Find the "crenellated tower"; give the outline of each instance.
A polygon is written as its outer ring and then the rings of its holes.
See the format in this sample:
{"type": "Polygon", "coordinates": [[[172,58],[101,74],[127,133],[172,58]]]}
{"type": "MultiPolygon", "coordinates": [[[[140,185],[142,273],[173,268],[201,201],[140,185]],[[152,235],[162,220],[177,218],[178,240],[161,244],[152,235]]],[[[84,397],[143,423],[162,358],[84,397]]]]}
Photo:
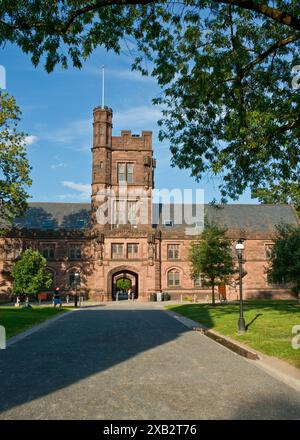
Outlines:
{"type": "Polygon", "coordinates": [[[130,130],[121,130],[121,136],[112,136],[112,109],[105,107],[95,107],[93,114],[94,119],[93,126],[94,132],[93,136],[92,161],[92,203],[93,219],[98,225],[96,213],[109,205],[111,210],[110,214],[113,218],[109,225],[104,226],[112,228],[124,225],[151,227],[152,201],[152,190],[154,186],[154,174],[155,162],[152,149],[152,131],[142,131],[141,135],[132,134],[130,130]],[[110,205],[109,195],[105,194],[112,194],[112,200],[110,205]],[[148,219],[145,221],[145,214],[148,219]]]}

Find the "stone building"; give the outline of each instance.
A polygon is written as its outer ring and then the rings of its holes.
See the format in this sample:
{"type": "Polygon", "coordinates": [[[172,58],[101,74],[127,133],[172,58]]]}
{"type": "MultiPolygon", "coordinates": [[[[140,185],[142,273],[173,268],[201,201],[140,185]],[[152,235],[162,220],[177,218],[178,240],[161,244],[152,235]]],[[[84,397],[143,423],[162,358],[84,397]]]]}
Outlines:
{"type": "MultiPolygon", "coordinates": [[[[122,131],[120,136],[112,136],[112,109],[96,107],[94,111],[93,131],[91,203],[30,203],[27,212],[22,218],[16,219],[13,225],[0,240],[0,294],[7,295],[11,290],[10,268],[14,260],[28,247],[38,249],[48,259],[48,269],[53,275],[53,284],[72,294],[74,290],[74,273],[80,273],[80,291],[93,300],[115,300],[117,280],[127,278],[138,300],[149,300],[154,291],[168,292],[171,298],[199,297],[206,298],[210,292],[202,278],[192,279],[187,255],[189,247],[201,223],[195,214],[197,206],[187,205],[164,205],[152,203],[152,191],[154,187],[154,171],[156,162],[153,156],[151,131],[142,131],[141,135],[134,135],[128,130],[122,131]],[[195,222],[186,221],[193,217],[195,222]]],[[[244,239],[245,249],[245,270],[244,285],[246,297],[289,297],[289,286],[269,284],[265,271],[274,235],[275,225],[281,223],[300,224],[294,207],[286,205],[234,205],[200,207],[207,217],[228,228],[228,235],[232,240],[244,239]]],[[[227,298],[236,299],[238,295],[237,284],[233,281],[226,289],[227,298]]]]}

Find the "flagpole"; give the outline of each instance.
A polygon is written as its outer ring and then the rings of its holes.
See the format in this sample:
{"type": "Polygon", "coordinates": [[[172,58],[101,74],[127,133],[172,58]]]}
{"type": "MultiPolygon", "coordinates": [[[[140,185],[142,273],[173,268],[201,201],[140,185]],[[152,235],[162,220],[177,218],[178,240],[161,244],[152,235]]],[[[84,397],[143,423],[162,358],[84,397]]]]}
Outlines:
{"type": "Polygon", "coordinates": [[[104,109],[104,66],[102,66],[102,109],[104,109]]]}

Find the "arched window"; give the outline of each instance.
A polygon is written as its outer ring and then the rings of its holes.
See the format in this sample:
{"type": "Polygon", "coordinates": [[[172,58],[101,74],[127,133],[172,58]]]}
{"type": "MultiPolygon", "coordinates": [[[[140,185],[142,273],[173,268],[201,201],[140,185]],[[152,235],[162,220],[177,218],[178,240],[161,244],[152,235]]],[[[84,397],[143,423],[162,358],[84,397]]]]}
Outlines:
{"type": "Polygon", "coordinates": [[[180,274],[178,270],[177,269],[173,269],[168,272],[167,280],[168,284],[168,287],[175,287],[180,285],[180,274]]]}

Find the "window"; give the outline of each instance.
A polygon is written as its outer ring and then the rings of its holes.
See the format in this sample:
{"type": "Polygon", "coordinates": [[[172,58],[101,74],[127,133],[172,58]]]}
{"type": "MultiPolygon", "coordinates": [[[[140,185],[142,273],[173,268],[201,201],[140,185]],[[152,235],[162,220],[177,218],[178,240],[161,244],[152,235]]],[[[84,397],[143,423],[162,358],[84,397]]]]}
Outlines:
{"type": "Polygon", "coordinates": [[[53,260],[55,257],[55,244],[46,244],[42,245],[42,253],[44,257],[48,260],[53,260]]]}
{"type": "Polygon", "coordinates": [[[167,253],[168,259],[179,259],[179,245],[177,244],[169,244],[167,247],[167,253]]]}
{"type": "Polygon", "coordinates": [[[123,258],[123,244],[120,244],[116,243],[111,245],[111,254],[113,259],[123,258]]]}
{"type": "Polygon", "coordinates": [[[194,287],[198,287],[202,289],[206,289],[209,288],[209,287],[206,282],[205,278],[203,274],[199,275],[195,275],[194,278],[194,287]]]}
{"type": "Polygon", "coordinates": [[[70,260],[80,260],[82,256],[81,250],[81,246],[79,245],[70,245],[69,252],[69,256],[70,260]]]}
{"type": "Polygon", "coordinates": [[[274,245],[272,244],[265,244],[265,258],[269,260],[271,258],[272,254],[272,250],[274,245]]]}
{"type": "Polygon", "coordinates": [[[136,202],[134,201],[128,201],[127,206],[127,223],[130,224],[136,224],[136,202]]]}
{"type": "Polygon", "coordinates": [[[168,287],[175,287],[180,285],[180,278],[179,271],[175,269],[173,269],[168,272],[167,284],[168,282],[168,287]]]}
{"type": "Polygon", "coordinates": [[[114,202],[114,223],[115,225],[124,224],[128,224],[135,225],[137,221],[136,219],[137,215],[137,202],[135,201],[118,200],[114,202]]]}
{"type": "Polygon", "coordinates": [[[52,229],[54,227],[54,223],[53,219],[46,219],[42,221],[42,229],[52,229]]]}
{"type": "Polygon", "coordinates": [[[126,209],[126,202],[123,200],[118,200],[114,202],[114,224],[118,225],[119,224],[125,224],[126,222],[126,215],[125,217],[126,209]]]}
{"type": "Polygon", "coordinates": [[[86,223],[87,223],[85,219],[77,219],[76,222],[78,228],[80,229],[84,229],[86,227],[86,223]]]}
{"type": "Polygon", "coordinates": [[[133,164],[127,164],[127,182],[128,184],[132,184],[133,182],[133,164]]]}
{"type": "Polygon", "coordinates": [[[124,163],[119,163],[118,166],[118,183],[122,183],[126,182],[126,164],[124,163]]]}
{"type": "Polygon", "coordinates": [[[137,258],[138,256],[138,244],[133,243],[129,243],[128,245],[127,243],[127,258],[137,258]]]}
{"type": "Polygon", "coordinates": [[[128,184],[132,184],[133,182],[134,164],[132,163],[118,163],[117,167],[118,177],[118,183],[123,183],[127,182],[128,184]]]}

